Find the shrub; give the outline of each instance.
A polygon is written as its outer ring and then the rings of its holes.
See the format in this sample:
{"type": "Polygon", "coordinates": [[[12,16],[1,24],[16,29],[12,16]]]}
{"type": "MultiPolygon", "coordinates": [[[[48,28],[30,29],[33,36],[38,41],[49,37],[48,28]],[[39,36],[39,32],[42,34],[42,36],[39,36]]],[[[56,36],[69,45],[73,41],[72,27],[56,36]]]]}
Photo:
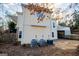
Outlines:
{"type": "Polygon", "coordinates": [[[13,21],[9,21],[11,22],[8,22],[8,26],[10,30],[13,29],[15,29],[16,25],[13,21]]]}
{"type": "Polygon", "coordinates": [[[5,31],[2,32],[1,30],[0,35],[0,43],[13,43],[17,41],[17,34],[15,33],[9,33],[9,31],[5,32],[5,31]]]}
{"type": "Polygon", "coordinates": [[[38,44],[36,39],[32,39],[31,43],[31,47],[37,47],[38,45],[38,44]]]}
{"type": "Polygon", "coordinates": [[[48,39],[47,42],[48,45],[54,45],[53,40],[48,39]]]}
{"type": "Polygon", "coordinates": [[[46,41],[44,39],[40,39],[38,43],[39,43],[39,46],[45,46],[46,45],[46,41]]]}

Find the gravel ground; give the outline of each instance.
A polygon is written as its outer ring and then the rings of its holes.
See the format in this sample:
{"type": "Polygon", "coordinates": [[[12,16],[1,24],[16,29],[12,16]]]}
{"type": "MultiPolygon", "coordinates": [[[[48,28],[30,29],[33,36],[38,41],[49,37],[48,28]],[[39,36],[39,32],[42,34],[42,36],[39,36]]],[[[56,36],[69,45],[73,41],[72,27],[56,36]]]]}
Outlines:
{"type": "MultiPolygon", "coordinates": [[[[73,43],[71,43],[71,46],[73,47],[76,42],[79,42],[79,41],[73,41],[71,40],[71,41],[68,40],[61,40],[56,42],[56,44],[55,45],[51,45],[51,46],[45,46],[45,47],[37,47],[37,48],[27,48],[27,47],[22,47],[23,46],[17,45],[17,46],[14,46],[13,44],[0,44],[0,55],[2,56],[1,54],[3,54],[3,55],[8,55],[8,56],[73,56],[78,54],[76,54],[76,49],[73,48],[73,49],[70,49],[69,48],[67,49],[67,45],[69,47],[70,46],[70,44],[68,43],[73,42],[73,43]],[[63,48],[66,47],[65,49],[61,49],[63,47],[63,48]],[[63,45],[63,41],[65,44],[63,45]],[[68,42],[67,44],[66,42],[68,42]],[[75,43],[74,42],[75,42],[75,43]],[[68,45],[69,44],[69,45],[68,45]]],[[[79,44],[79,43],[78,43],[79,44]]]]}

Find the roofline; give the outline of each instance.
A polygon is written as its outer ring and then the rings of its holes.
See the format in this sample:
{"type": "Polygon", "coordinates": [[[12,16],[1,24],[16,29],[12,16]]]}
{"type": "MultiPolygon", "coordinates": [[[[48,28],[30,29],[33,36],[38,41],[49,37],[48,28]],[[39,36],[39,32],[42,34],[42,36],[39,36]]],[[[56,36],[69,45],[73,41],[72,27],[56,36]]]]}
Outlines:
{"type": "Polygon", "coordinates": [[[22,15],[24,13],[22,12],[16,12],[17,14],[22,15]]]}

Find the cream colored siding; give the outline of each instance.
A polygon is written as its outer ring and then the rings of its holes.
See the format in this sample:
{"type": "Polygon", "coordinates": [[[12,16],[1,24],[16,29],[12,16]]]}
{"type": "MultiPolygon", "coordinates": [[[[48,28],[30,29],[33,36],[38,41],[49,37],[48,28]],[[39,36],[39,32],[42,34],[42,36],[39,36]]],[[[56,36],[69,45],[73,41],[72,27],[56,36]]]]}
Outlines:
{"type": "Polygon", "coordinates": [[[22,13],[18,13],[17,25],[17,29],[18,35],[18,41],[21,41],[23,38],[23,18],[22,13]],[[19,38],[19,32],[22,31],[22,38],[19,38]]]}
{"type": "Polygon", "coordinates": [[[54,37],[51,38],[53,39],[58,39],[57,36],[57,24],[55,20],[52,20],[51,23],[52,32],[54,32],[54,37]],[[54,22],[55,27],[54,29],[53,24],[54,22]]]}
{"type": "MultiPolygon", "coordinates": [[[[52,21],[50,18],[46,17],[48,16],[52,16],[50,14],[46,13],[44,13],[46,16],[43,20],[44,21],[40,21],[40,23],[38,23],[37,18],[37,16],[35,15],[30,15],[30,11],[26,8],[23,7],[23,13],[22,18],[19,19],[22,21],[19,21],[19,31],[22,31],[22,38],[19,40],[21,40],[21,44],[30,44],[32,39],[37,39],[38,42],[40,39],[46,39],[44,40],[51,39],[52,40],[57,39],[57,28],[55,27],[56,28],[52,28],[53,25],[52,24],[53,19],[52,21]],[[54,37],[52,37],[52,32],[54,32],[54,37]],[[35,37],[37,34],[37,38],[35,37]],[[21,27],[20,28],[20,26],[21,26],[21,27]]],[[[55,22],[56,21],[54,21],[54,22],[55,22]]]]}

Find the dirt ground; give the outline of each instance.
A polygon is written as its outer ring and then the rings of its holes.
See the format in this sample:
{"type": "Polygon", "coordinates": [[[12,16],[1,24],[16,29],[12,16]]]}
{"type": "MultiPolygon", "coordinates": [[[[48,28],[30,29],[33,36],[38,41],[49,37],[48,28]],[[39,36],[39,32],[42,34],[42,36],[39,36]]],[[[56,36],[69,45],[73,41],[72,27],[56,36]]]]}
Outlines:
{"type": "Polygon", "coordinates": [[[15,56],[72,56],[79,55],[75,53],[77,52],[76,49],[77,45],[79,45],[79,41],[71,40],[57,40],[55,43],[55,45],[48,46],[42,47],[32,48],[28,47],[30,48],[20,46],[20,45],[15,46],[12,44],[0,44],[0,55],[3,56],[1,55],[15,56]]]}

